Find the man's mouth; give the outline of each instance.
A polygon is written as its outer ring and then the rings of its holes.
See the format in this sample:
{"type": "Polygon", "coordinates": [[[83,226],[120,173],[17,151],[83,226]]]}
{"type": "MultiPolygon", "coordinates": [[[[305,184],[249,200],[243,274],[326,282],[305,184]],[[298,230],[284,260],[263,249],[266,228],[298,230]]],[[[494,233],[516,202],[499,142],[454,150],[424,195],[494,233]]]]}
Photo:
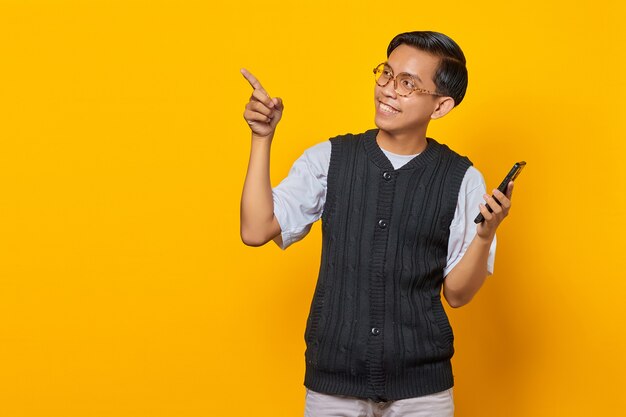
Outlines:
{"type": "Polygon", "coordinates": [[[401,111],[385,103],[379,101],[379,109],[383,112],[391,114],[396,114],[400,112],[401,111]]]}

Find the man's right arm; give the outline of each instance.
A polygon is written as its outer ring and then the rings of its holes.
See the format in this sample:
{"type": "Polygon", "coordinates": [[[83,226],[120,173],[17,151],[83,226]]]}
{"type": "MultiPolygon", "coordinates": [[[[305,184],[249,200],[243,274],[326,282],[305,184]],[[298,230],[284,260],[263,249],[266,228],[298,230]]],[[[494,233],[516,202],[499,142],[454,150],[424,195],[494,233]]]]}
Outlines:
{"type": "Polygon", "coordinates": [[[240,232],[242,241],[248,246],[261,246],[275,238],[281,239],[281,231],[280,226],[274,214],[274,207],[269,169],[271,138],[259,138],[252,134],[250,158],[241,200],[241,228],[240,232]]]}
{"type": "Polygon", "coordinates": [[[262,246],[270,240],[280,238],[281,228],[275,216],[269,168],[270,158],[270,150],[276,127],[282,116],[284,106],[280,98],[271,98],[254,76],[243,68],[242,73],[254,89],[244,112],[244,117],[252,132],[250,157],[242,194],[240,212],[240,233],[242,241],[248,246],[262,246]]]}

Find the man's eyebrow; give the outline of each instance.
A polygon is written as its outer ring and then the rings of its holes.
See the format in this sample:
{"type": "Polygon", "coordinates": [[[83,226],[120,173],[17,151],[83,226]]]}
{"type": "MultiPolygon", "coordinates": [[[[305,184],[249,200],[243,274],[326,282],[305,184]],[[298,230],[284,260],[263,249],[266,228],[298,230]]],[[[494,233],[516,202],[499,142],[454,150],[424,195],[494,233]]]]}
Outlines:
{"type": "MultiPolygon", "coordinates": [[[[410,75],[416,78],[419,82],[423,84],[423,82],[419,76],[418,75],[406,72],[405,73],[410,75]]],[[[393,73],[395,73],[395,71],[388,62],[389,61],[385,61],[385,65],[386,65],[390,68],[391,68],[393,73]]]]}

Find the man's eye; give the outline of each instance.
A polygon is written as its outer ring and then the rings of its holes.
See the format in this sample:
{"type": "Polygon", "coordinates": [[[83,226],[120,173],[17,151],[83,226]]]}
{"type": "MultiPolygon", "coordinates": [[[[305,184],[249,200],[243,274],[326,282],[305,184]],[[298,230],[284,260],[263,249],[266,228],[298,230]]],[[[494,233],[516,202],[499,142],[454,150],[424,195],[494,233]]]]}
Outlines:
{"type": "Polygon", "coordinates": [[[410,90],[413,90],[415,87],[415,85],[411,79],[406,78],[401,81],[402,86],[410,90]]]}
{"type": "Polygon", "coordinates": [[[384,69],[383,71],[383,75],[387,77],[393,77],[393,73],[389,70],[388,69],[384,69]]]}

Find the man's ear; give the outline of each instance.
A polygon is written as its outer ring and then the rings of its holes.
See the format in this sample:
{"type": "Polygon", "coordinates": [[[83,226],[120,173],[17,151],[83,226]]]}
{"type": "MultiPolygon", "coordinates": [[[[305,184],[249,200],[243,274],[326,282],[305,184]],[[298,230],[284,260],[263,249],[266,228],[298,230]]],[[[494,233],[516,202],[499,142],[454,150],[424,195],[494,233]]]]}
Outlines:
{"type": "Polygon", "coordinates": [[[437,119],[442,117],[448,113],[454,108],[455,104],[453,97],[438,97],[438,103],[436,107],[431,115],[431,119],[437,119]]]}

